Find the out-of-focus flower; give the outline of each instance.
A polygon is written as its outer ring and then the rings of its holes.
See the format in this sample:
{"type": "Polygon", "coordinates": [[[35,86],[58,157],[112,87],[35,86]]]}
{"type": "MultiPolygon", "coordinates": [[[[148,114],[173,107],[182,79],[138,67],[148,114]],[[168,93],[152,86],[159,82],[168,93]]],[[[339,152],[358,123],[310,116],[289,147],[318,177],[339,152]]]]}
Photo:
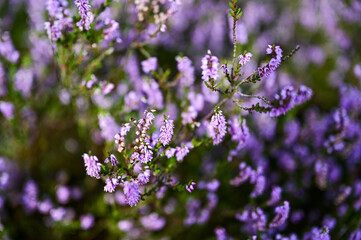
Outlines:
{"type": "Polygon", "coordinates": [[[10,102],[0,101],[0,111],[6,119],[12,119],[14,115],[14,105],[10,102]]]}
{"type": "Polygon", "coordinates": [[[91,228],[94,224],[94,216],[91,214],[85,214],[87,215],[82,215],[80,218],[80,223],[81,227],[83,230],[87,230],[91,228]]]}
{"type": "Polygon", "coordinates": [[[152,231],[158,231],[162,229],[165,226],[166,222],[165,218],[161,217],[156,213],[152,213],[147,216],[144,216],[140,218],[140,221],[144,228],[145,228],[152,231]]]}
{"type": "Polygon", "coordinates": [[[278,227],[284,224],[287,219],[289,215],[290,209],[289,203],[290,202],[286,201],[280,206],[276,207],[275,211],[277,214],[274,218],[270,224],[270,227],[278,227]]]}
{"type": "Polygon", "coordinates": [[[142,70],[145,72],[143,73],[147,73],[147,74],[151,72],[151,71],[155,71],[157,68],[157,58],[155,57],[151,57],[153,58],[150,58],[141,62],[142,70]]]}

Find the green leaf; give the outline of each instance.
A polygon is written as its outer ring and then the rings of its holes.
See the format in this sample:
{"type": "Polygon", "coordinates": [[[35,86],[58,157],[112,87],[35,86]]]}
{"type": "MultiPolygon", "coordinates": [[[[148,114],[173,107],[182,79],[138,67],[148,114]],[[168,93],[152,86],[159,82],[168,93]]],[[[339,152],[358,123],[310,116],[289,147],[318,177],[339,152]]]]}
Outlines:
{"type": "Polygon", "coordinates": [[[212,87],[206,82],[208,81],[204,81],[205,85],[210,89],[212,89],[212,87]]]}

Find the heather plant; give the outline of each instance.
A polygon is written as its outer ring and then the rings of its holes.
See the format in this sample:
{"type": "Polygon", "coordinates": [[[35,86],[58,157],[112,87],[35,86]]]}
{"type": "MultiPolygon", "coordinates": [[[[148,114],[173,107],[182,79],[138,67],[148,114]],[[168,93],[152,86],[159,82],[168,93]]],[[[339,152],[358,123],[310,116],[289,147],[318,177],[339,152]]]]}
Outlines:
{"type": "Polygon", "coordinates": [[[4,239],[263,239],[291,240],[361,239],[361,191],[360,166],[361,148],[360,95],[361,73],[359,40],[361,5],[359,1],[270,1],[124,0],[45,0],[8,0],[0,3],[0,222],[0,236],[4,239]]]}

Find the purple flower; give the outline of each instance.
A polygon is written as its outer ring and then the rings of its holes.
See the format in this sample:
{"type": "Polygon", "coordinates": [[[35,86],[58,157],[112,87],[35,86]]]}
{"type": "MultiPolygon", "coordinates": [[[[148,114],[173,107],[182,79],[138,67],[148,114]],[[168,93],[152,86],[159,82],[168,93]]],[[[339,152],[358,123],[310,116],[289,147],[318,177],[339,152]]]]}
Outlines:
{"type": "Polygon", "coordinates": [[[140,173],[137,178],[139,183],[139,184],[143,185],[148,183],[149,181],[149,179],[151,172],[149,169],[144,170],[146,171],[140,173]]]}
{"type": "Polygon", "coordinates": [[[314,169],[315,170],[316,178],[316,183],[319,188],[323,189],[325,188],[327,184],[327,180],[329,168],[327,163],[325,161],[319,160],[317,161],[316,161],[314,169]]]}
{"type": "Polygon", "coordinates": [[[14,115],[14,107],[12,103],[10,102],[0,101],[0,111],[6,119],[12,119],[14,115]]]}
{"type": "Polygon", "coordinates": [[[116,178],[109,178],[107,179],[106,180],[106,186],[104,186],[104,191],[107,192],[114,192],[116,187],[119,183],[119,180],[116,178]]]}
{"type": "Polygon", "coordinates": [[[155,107],[160,109],[163,108],[163,95],[161,91],[157,82],[153,80],[149,80],[151,81],[144,81],[142,85],[142,89],[145,94],[147,99],[146,103],[150,106],[155,107]]]}
{"type": "Polygon", "coordinates": [[[125,123],[124,125],[123,123],[120,129],[120,136],[125,137],[129,131],[130,131],[131,127],[130,123],[125,123]]]}
{"type": "Polygon", "coordinates": [[[273,58],[272,58],[269,63],[268,66],[271,71],[274,71],[280,66],[281,62],[279,59],[273,58]]]}
{"type": "Polygon", "coordinates": [[[272,45],[268,45],[267,49],[266,50],[267,55],[268,54],[272,54],[273,52],[273,46],[272,45]]]}
{"type": "Polygon", "coordinates": [[[59,208],[54,208],[50,210],[50,216],[53,221],[58,222],[64,219],[66,215],[66,209],[62,207],[57,207],[59,208]]]}
{"type": "Polygon", "coordinates": [[[47,199],[41,202],[38,202],[38,206],[37,207],[40,213],[44,214],[48,214],[51,209],[53,208],[53,204],[50,199],[47,199]]]}
{"type": "Polygon", "coordinates": [[[107,24],[110,25],[108,28],[104,29],[103,34],[104,32],[104,40],[108,41],[109,42],[115,40],[116,40],[117,43],[121,43],[122,41],[122,39],[120,37],[119,27],[119,23],[114,20],[112,20],[107,24]]]}
{"type": "Polygon", "coordinates": [[[119,221],[117,225],[120,230],[126,232],[130,231],[133,227],[133,222],[132,222],[128,220],[121,220],[123,221],[119,221]]]}
{"type": "Polygon", "coordinates": [[[270,112],[270,116],[273,117],[277,117],[281,115],[283,115],[295,106],[301,104],[306,101],[310,99],[312,95],[312,90],[306,87],[307,86],[302,86],[298,89],[300,90],[295,90],[293,86],[288,86],[284,88],[283,88],[280,93],[275,95],[275,99],[272,103],[273,106],[270,112]]]}
{"type": "Polygon", "coordinates": [[[230,181],[230,184],[233,186],[237,186],[243,183],[252,178],[256,173],[253,169],[244,162],[243,162],[239,165],[240,171],[239,176],[238,176],[230,181]]]}
{"type": "Polygon", "coordinates": [[[120,163],[117,161],[117,159],[114,154],[111,154],[110,157],[106,158],[104,162],[107,163],[109,163],[110,160],[112,166],[116,166],[120,163]]]}
{"type": "Polygon", "coordinates": [[[9,32],[4,32],[0,38],[0,55],[1,55],[8,61],[13,63],[17,62],[20,56],[19,52],[14,48],[12,41],[11,41],[9,32]]]}
{"type": "Polygon", "coordinates": [[[245,143],[249,136],[250,135],[249,130],[246,123],[246,120],[242,120],[242,123],[239,122],[238,117],[234,116],[231,121],[230,119],[228,122],[228,123],[230,127],[228,129],[229,133],[231,136],[232,141],[237,142],[242,145],[243,144],[245,143]]]}
{"type": "Polygon", "coordinates": [[[176,147],[176,150],[175,155],[177,159],[177,161],[182,161],[184,158],[189,152],[189,148],[186,146],[182,147],[176,147]]]}
{"type": "Polygon", "coordinates": [[[211,78],[216,81],[218,79],[218,75],[219,61],[217,57],[212,55],[210,50],[209,49],[207,53],[202,59],[202,63],[201,67],[202,71],[202,79],[205,81],[209,81],[210,77],[211,78]]]}
{"type": "Polygon", "coordinates": [[[331,238],[329,234],[329,229],[326,227],[324,227],[321,229],[315,227],[313,228],[312,228],[311,232],[305,234],[303,238],[303,240],[331,240],[331,238]]]}
{"type": "Polygon", "coordinates": [[[80,31],[83,31],[85,27],[86,30],[90,30],[90,25],[93,21],[94,20],[94,16],[90,11],[91,5],[90,5],[88,0],[76,0],[74,2],[75,4],[78,8],[78,13],[79,13],[81,17],[80,21],[76,24],[79,28],[80,31]]]}
{"type": "Polygon", "coordinates": [[[157,58],[155,57],[151,57],[153,58],[150,58],[141,62],[142,70],[145,72],[143,73],[147,73],[147,74],[151,72],[151,71],[155,71],[157,67],[157,58]]]}
{"type": "Polygon", "coordinates": [[[170,158],[174,156],[176,152],[176,149],[175,148],[171,148],[165,151],[165,156],[166,154],[167,158],[170,158]]]}
{"type": "Polygon", "coordinates": [[[173,133],[174,126],[173,121],[174,120],[169,120],[169,116],[164,118],[164,125],[161,126],[160,131],[161,132],[159,138],[159,140],[163,145],[164,146],[168,145],[170,143],[173,133]]]}
{"type": "Polygon", "coordinates": [[[114,84],[106,81],[101,81],[100,83],[100,87],[102,91],[102,94],[105,95],[109,94],[114,88],[114,84]]]}
{"type": "Polygon", "coordinates": [[[273,57],[275,54],[275,57],[271,58],[270,62],[264,67],[262,68],[258,68],[258,73],[260,78],[267,77],[269,76],[271,72],[275,71],[280,65],[282,61],[282,49],[278,46],[274,47],[270,45],[268,45],[268,47],[266,50],[267,54],[273,54],[273,57]]]}
{"type": "Polygon", "coordinates": [[[191,193],[194,189],[194,185],[196,185],[196,183],[194,182],[190,183],[192,184],[186,185],[186,190],[191,193]]]}
{"type": "Polygon", "coordinates": [[[227,130],[226,121],[225,117],[223,116],[222,111],[218,111],[212,116],[211,121],[208,127],[208,131],[209,135],[213,140],[213,145],[217,145],[222,142],[227,130]]]}
{"type": "Polygon", "coordinates": [[[124,107],[129,110],[133,110],[138,109],[139,105],[140,98],[143,96],[133,91],[131,91],[126,95],[125,95],[124,99],[125,105],[124,107]]]}
{"type": "Polygon", "coordinates": [[[134,152],[131,156],[131,158],[130,158],[132,162],[133,162],[137,161],[140,157],[140,154],[138,152],[134,152]]]}
{"type": "Polygon", "coordinates": [[[267,219],[266,216],[261,208],[258,207],[255,209],[244,210],[241,214],[237,213],[235,216],[236,219],[247,224],[247,228],[246,228],[249,232],[264,231],[266,228],[267,219]]]}
{"type": "Polygon", "coordinates": [[[158,231],[162,229],[165,226],[166,222],[165,218],[161,217],[156,213],[152,213],[147,216],[144,216],[140,218],[140,221],[144,228],[151,231],[158,231]]]}
{"type": "Polygon", "coordinates": [[[58,24],[53,23],[49,22],[44,22],[44,28],[46,31],[49,39],[53,41],[56,41],[61,38],[62,32],[61,34],[61,30],[58,25],[58,24]]]}
{"type": "Polygon", "coordinates": [[[85,164],[87,174],[92,177],[99,178],[100,178],[100,176],[99,174],[101,170],[101,163],[98,162],[98,158],[95,156],[90,156],[86,153],[82,155],[82,156],[84,160],[84,166],[85,164]]]}
{"type": "Polygon", "coordinates": [[[249,62],[251,59],[253,55],[251,54],[253,53],[245,53],[247,54],[243,54],[238,57],[239,61],[239,64],[242,66],[249,62]]]}
{"type": "Polygon", "coordinates": [[[181,86],[191,86],[194,82],[195,79],[194,74],[194,68],[192,65],[192,61],[187,57],[183,57],[177,56],[176,59],[177,63],[177,67],[180,73],[181,73],[180,82],[181,86]]]}
{"type": "Polygon", "coordinates": [[[290,208],[288,200],[283,203],[283,205],[276,207],[275,211],[277,215],[274,218],[270,224],[270,228],[271,227],[275,228],[280,226],[284,224],[287,219],[289,215],[290,208]]]}
{"type": "Polygon", "coordinates": [[[80,223],[81,227],[83,230],[87,230],[91,228],[94,224],[94,216],[91,214],[88,214],[80,216],[80,223]]]}
{"type": "Polygon", "coordinates": [[[361,81],[361,66],[360,64],[356,64],[353,69],[353,72],[356,77],[361,81]]]}
{"type": "Polygon", "coordinates": [[[223,69],[224,74],[227,74],[225,75],[229,74],[229,71],[226,64],[222,64],[220,68],[222,71],[223,69]]]}
{"type": "Polygon", "coordinates": [[[281,59],[283,55],[283,50],[279,47],[281,46],[276,46],[268,45],[268,49],[267,47],[266,52],[268,54],[272,54],[276,55],[276,59],[281,60],[281,59]]]}
{"type": "Polygon", "coordinates": [[[98,116],[99,125],[101,130],[101,136],[107,141],[112,141],[114,137],[117,132],[117,129],[119,129],[119,125],[116,123],[114,119],[111,115],[107,113],[107,114],[98,116]]]}
{"type": "Polygon", "coordinates": [[[137,183],[133,181],[132,182],[126,181],[124,184],[123,193],[124,191],[125,198],[127,202],[131,207],[136,206],[140,198],[140,192],[138,183],[137,183]]]}
{"type": "Polygon", "coordinates": [[[22,202],[27,213],[32,213],[36,208],[38,204],[37,195],[38,197],[38,188],[36,184],[32,179],[25,184],[22,197],[22,202]]]}
{"type": "Polygon", "coordinates": [[[303,103],[303,102],[307,101],[312,97],[313,93],[312,89],[309,88],[303,85],[301,85],[298,91],[296,97],[295,95],[294,103],[298,105],[303,103]]]}
{"type": "Polygon", "coordinates": [[[227,233],[225,228],[216,228],[214,231],[217,240],[227,240],[227,233]]]}
{"type": "Polygon", "coordinates": [[[63,12],[64,8],[68,5],[68,2],[65,0],[47,0],[46,4],[46,8],[50,16],[55,18],[57,19],[61,19],[63,16],[63,12]]]}
{"type": "Polygon", "coordinates": [[[69,187],[65,186],[59,186],[56,191],[56,194],[58,202],[62,204],[65,204],[69,202],[71,193],[69,187]]]}
{"type": "Polygon", "coordinates": [[[189,106],[187,111],[182,112],[181,116],[182,118],[182,124],[184,125],[193,123],[196,118],[198,114],[198,113],[194,107],[193,106],[189,106]]]}
{"type": "Polygon", "coordinates": [[[282,188],[278,186],[274,186],[272,189],[271,196],[270,200],[267,203],[268,206],[271,206],[275,204],[280,201],[282,192],[282,188]]]}
{"type": "Polygon", "coordinates": [[[30,96],[31,90],[33,83],[33,74],[32,70],[28,69],[21,69],[15,74],[14,79],[15,77],[15,89],[21,93],[26,98],[30,96]]]}
{"type": "Polygon", "coordinates": [[[150,146],[144,146],[143,144],[143,148],[141,150],[142,155],[140,157],[140,162],[142,163],[146,163],[150,162],[153,158],[153,151],[151,151],[150,146]]]}
{"type": "Polygon", "coordinates": [[[253,198],[261,195],[265,189],[266,185],[266,180],[265,176],[261,175],[257,173],[257,176],[255,182],[254,189],[251,194],[250,196],[253,198]]]}

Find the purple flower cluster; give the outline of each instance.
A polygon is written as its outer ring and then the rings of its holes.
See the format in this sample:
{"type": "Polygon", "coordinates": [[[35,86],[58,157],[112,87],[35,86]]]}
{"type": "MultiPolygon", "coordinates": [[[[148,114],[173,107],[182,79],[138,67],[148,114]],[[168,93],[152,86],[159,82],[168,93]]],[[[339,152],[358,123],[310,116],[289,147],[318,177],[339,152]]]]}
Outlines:
{"type": "Polygon", "coordinates": [[[211,121],[208,127],[208,131],[209,135],[213,140],[213,145],[217,145],[221,143],[227,131],[227,123],[225,118],[223,114],[222,115],[222,111],[219,110],[212,116],[211,121]]]}
{"type": "Polygon", "coordinates": [[[117,132],[117,129],[119,129],[119,125],[116,123],[112,116],[108,113],[108,114],[98,116],[99,126],[101,130],[101,136],[107,141],[112,141],[114,137],[117,132]]]}
{"type": "Polygon", "coordinates": [[[31,180],[27,182],[24,187],[24,192],[22,196],[22,202],[26,211],[26,212],[31,213],[36,210],[37,206],[38,196],[38,187],[34,181],[32,180],[31,180]]]}
{"type": "Polygon", "coordinates": [[[9,32],[5,32],[1,34],[0,41],[0,55],[4,57],[7,61],[14,63],[16,63],[18,60],[20,56],[19,52],[15,49],[13,44],[11,40],[9,32]]]}
{"type": "Polygon", "coordinates": [[[280,65],[282,61],[283,51],[280,47],[281,46],[274,46],[268,45],[268,47],[266,50],[267,54],[269,54],[273,56],[269,62],[265,67],[262,67],[258,68],[258,73],[260,78],[267,77],[271,74],[270,73],[275,71],[280,65]]]}
{"type": "Polygon", "coordinates": [[[166,154],[167,158],[170,158],[174,156],[176,157],[177,161],[183,161],[184,157],[188,154],[191,148],[193,148],[193,147],[192,143],[185,143],[187,144],[182,144],[182,146],[178,146],[175,148],[171,148],[165,151],[165,156],[166,154]]]}
{"type": "Polygon", "coordinates": [[[251,59],[253,55],[251,54],[253,53],[248,53],[250,52],[243,54],[242,54],[238,57],[239,61],[239,63],[242,67],[243,66],[249,62],[250,62],[251,59]]]}
{"type": "Polygon", "coordinates": [[[106,186],[104,186],[104,191],[107,192],[114,192],[116,187],[119,183],[119,180],[116,178],[109,178],[107,179],[106,180],[106,186]]]}
{"type": "Polygon", "coordinates": [[[12,119],[14,115],[15,109],[14,110],[14,105],[10,102],[0,101],[0,111],[5,118],[8,119],[12,119]]]}
{"type": "Polygon", "coordinates": [[[136,206],[140,198],[140,195],[139,184],[133,181],[129,182],[128,181],[124,183],[123,193],[124,191],[125,198],[127,202],[131,207],[136,206]]]}
{"type": "Polygon", "coordinates": [[[186,185],[186,190],[191,193],[194,189],[194,185],[196,185],[196,183],[194,182],[190,183],[192,184],[186,185]]]}
{"type": "Polygon", "coordinates": [[[266,185],[266,179],[264,175],[263,174],[263,170],[260,166],[257,170],[253,170],[249,165],[248,167],[246,163],[242,162],[239,166],[240,171],[238,176],[231,180],[230,183],[233,186],[238,186],[243,183],[249,180],[250,184],[254,184],[254,189],[251,194],[252,199],[253,198],[261,195],[265,189],[266,185]]]}
{"type": "Polygon", "coordinates": [[[307,87],[302,85],[298,90],[291,86],[286,87],[281,90],[280,94],[276,94],[272,103],[272,108],[270,112],[270,117],[277,117],[283,115],[294,107],[294,106],[299,105],[308,100],[311,98],[313,93],[312,90],[307,87]]]}
{"type": "Polygon", "coordinates": [[[157,58],[155,57],[151,57],[153,58],[150,58],[141,62],[141,64],[143,72],[148,74],[149,73],[152,71],[155,71],[157,68],[157,58]]]}
{"type": "Polygon", "coordinates": [[[169,120],[169,115],[168,117],[164,117],[164,125],[161,126],[160,131],[161,132],[159,137],[159,141],[165,146],[169,144],[171,140],[173,135],[173,131],[174,127],[173,120],[169,120]]]}
{"type": "Polygon", "coordinates": [[[143,185],[148,183],[149,182],[150,174],[151,176],[151,171],[148,169],[146,169],[146,170],[140,173],[139,174],[137,178],[139,184],[143,185]]]}
{"type": "Polygon", "coordinates": [[[73,28],[72,21],[69,10],[65,9],[67,7],[68,3],[67,1],[63,0],[47,0],[46,4],[46,8],[49,14],[53,19],[49,19],[49,21],[45,22],[44,25],[45,29],[47,32],[49,39],[55,41],[61,38],[62,34],[62,33],[65,29],[72,30],[73,28]]]}
{"type": "Polygon", "coordinates": [[[78,9],[78,13],[80,14],[81,18],[76,24],[78,27],[80,31],[86,30],[90,30],[90,25],[94,20],[94,16],[92,12],[90,12],[91,6],[88,0],[75,0],[74,2],[78,9]]]}
{"type": "Polygon", "coordinates": [[[236,213],[235,218],[240,221],[246,223],[246,228],[250,233],[254,233],[258,231],[265,231],[266,229],[267,222],[267,218],[264,212],[260,207],[253,209],[248,209],[244,210],[240,215],[240,213],[236,213]]]}
{"type": "Polygon", "coordinates": [[[87,215],[83,215],[80,217],[81,227],[83,230],[87,230],[91,228],[94,224],[94,216],[91,214],[85,214],[87,215]]]}
{"type": "Polygon", "coordinates": [[[104,162],[105,163],[109,163],[110,161],[112,166],[116,166],[120,164],[119,163],[117,159],[114,154],[110,154],[110,157],[106,158],[104,162]]]}
{"type": "Polygon", "coordinates": [[[84,153],[82,156],[84,160],[84,166],[85,164],[87,174],[92,177],[96,178],[100,178],[101,165],[102,164],[98,162],[98,158],[97,157],[93,155],[89,156],[88,154],[84,153]]]}
{"type": "Polygon", "coordinates": [[[276,228],[274,227],[279,227],[285,223],[289,215],[290,209],[289,203],[290,202],[286,201],[280,206],[276,207],[275,211],[277,215],[274,218],[270,224],[270,227],[276,228]]]}
{"type": "Polygon", "coordinates": [[[190,86],[194,83],[195,79],[194,74],[195,69],[194,68],[192,65],[192,62],[189,58],[185,56],[183,57],[177,56],[176,58],[178,71],[181,73],[180,82],[181,86],[190,86]]]}
{"type": "Polygon", "coordinates": [[[156,213],[151,213],[150,215],[144,216],[140,218],[140,223],[147,229],[153,231],[157,231],[162,230],[166,223],[166,219],[162,217],[161,217],[156,213]]]}
{"type": "Polygon", "coordinates": [[[201,67],[202,71],[202,80],[205,81],[209,81],[210,79],[217,80],[219,76],[218,74],[219,62],[218,58],[215,55],[214,57],[209,49],[207,53],[202,59],[202,63],[201,67]]]}

